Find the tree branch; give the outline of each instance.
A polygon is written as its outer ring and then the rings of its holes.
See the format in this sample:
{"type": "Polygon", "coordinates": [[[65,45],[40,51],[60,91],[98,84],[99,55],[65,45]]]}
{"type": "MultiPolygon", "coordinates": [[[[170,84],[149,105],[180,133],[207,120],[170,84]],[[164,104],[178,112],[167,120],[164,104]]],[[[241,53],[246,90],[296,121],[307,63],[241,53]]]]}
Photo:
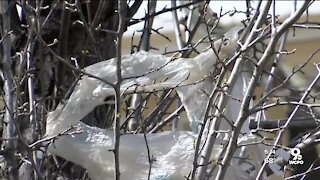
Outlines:
{"type": "Polygon", "coordinates": [[[8,154],[4,156],[8,170],[8,172],[10,179],[18,179],[18,173],[17,169],[18,163],[16,158],[16,154],[17,148],[15,140],[16,136],[16,128],[14,122],[15,115],[14,114],[15,109],[14,100],[15,102],[13,75],[12,70],[11,43],[10,36],[6,35],[11,31],[10,23],[10,19],[9,4],[8,0],[4,0],[0,2],[2,25],[2,31],[1,35],[3,38],[2,44],[3,52],[3,63],[4,87],[5,97],[4,101],[6,102],[6,109],[5,113],[4,120],[7,124],[4,135],[8,140],[5,144],[4,150],[8,150],[8,154]]]}
{"type": "Polygon", "coordinates": [[[115,161],[114,178],[116,180],[120,180],[120,164],[119,160],[120,154],[119,155],[120,141],[120,122],[121,118],[120,114],[121,108],[121,93],[120,89],[122,81],[121,68],[121,55],[122,37],[124,32],[125,24],[126,12],[126,8],[127,6],[126,1],[120,0],[118,0],[118,10],[119,24],[117,34],[117,47],[116,52],[117,50],[116,75],[116,81],[114,85],[115,95],[115,113],[114,134],[114,149],[113,149],[115,161]]]}

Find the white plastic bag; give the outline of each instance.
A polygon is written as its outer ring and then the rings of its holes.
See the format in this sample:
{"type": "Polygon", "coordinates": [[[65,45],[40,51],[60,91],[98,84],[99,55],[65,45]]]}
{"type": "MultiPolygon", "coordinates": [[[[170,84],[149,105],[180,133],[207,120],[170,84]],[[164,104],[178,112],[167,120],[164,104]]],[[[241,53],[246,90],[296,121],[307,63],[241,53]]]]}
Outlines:
{"type": "MultiPolygon", "coordinates": [[[[105,130],[79,123],[74,129],[69,132],[76,131],[80,133],[69,136],[62,136],[50,147],[49,151],[66,159],[82,166],[87,169],[90,177],[95,180],[113,179],[114,165],[114,155],[112,151],[113,147],[113,132],[109,130],[105,130]]],[[[196,137],[192,132],[164,132],[156,134],[148,134],[147,141],[150,152],[150,157],[154,159],[151,168],[151,179],[181,179],[189,173],[192,168],[192,164],[194,152],[194,145],[196,137]]],[[[146,143],[142,134],[136,135],[128,134],[121,136],[120,151],[120,163],[121,179],[128,180],[142,180],[148,178],[149,164],[146,143]]],[[[212,153],[212,160],[215,160],[222,150],[222,146],[216,146],[212,153]]]]}
{"type": "MultiPolygon", "coordinates": [[[[114,95],[113,88],[101,81],[84,75],[72,94],[65,104],[60,104],[56,110],[48,114],[46,132],[47,136],[55,136],[73,126],[78,133],[58,137],[49,148],[49,152],[76,163],[86,168],[91,178],[95,180],[106,179],[112,179],[114,170],[114,154],[110,151],[113,147],[113,132],[86,125],[79,121],[98,105],[103,104],[105,97],[114,95]]],[[[188,119],[193,130],[197,132],[197,126],[203,118],[208,97],[213,88],[213,81],[209,78],[214,69],[217,58],[214,50],[210,49],[191,59],[172,59],[164,56],[142,51],[135,54],[122,57],[122,76],[125,80],[121,84],[121,93],[146,92],[171,88],[176,88],[188,115],[188,119]]],[[[191,172],[196,138],[196,133],[182,131],[180,132],[167,132],[147,135],[147,142],[150,148],[150,156],[155,158],[152,164],[151,173],[151,179],[159,180],[172,179],[182,179],[191,172]]],[[[120,148],[120,171],[122,180],[131,179],[146,179],[149,171],[149,166],[147,150],[143,135],[138,134],[121,135],[120,148]]],[[[85,71],[106,80],[111,83],[115,83],[116,58],[86,67],[85,71]]],[[[214,43],[215,47],[220,50],[218,55],[220,59],[230,58],[234,53],[237,46],[237,37],[229,37],[228,41],[220,40],[214,43]]],[[[227,172],[229,179],[237,179],[240,175],[247,176],[240,167],[232,167],[227,172]]],[[[223,149],[220,144],[216,144],[213,149],[210,161],[214,162],[223,149]]],[[[236,108],[229,113],[238,113],[236,108]]],[[[225,140],[221,138],[220,142],[225,140]]]]}

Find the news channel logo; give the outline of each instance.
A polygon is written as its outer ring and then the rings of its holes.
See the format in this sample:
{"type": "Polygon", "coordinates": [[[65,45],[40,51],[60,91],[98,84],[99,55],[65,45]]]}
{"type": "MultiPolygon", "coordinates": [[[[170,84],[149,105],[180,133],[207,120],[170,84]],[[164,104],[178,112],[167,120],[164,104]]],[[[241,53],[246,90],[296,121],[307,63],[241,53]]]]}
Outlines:
{"type": "Polygon", "coordinates": [[[292,165],[300,165],[304,164],[303,158],[301,154],[301,150],[298,148],[292,148],[290,152],[291,156],[293,157],[292,160],[289,160],[289,164],[292,165]]]}
{"type": "MultiPolygon", "coordinates": [[[[301,154],[301,150],[298,148],[293,148],[290,150],[290,154],[292,157],[293,158],[289,160],[289,164],[292,165],[300,165],[304,164],[303,157],[301,154]]],[[[272,150],[266,150],[264,151],[265,155],[269,156],[265,158],[264,161],[267,163],[274,163],[276,159],[276,153],[275,149],[270,149],[272,150]],[[270,156],[269,154],[270,152],[270,156]]]]}

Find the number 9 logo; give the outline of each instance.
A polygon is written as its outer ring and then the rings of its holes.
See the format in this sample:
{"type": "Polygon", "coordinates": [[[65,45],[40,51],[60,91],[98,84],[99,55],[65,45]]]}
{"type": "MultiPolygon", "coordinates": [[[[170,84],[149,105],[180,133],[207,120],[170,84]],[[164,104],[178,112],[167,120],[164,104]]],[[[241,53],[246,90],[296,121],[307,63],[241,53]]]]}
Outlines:
{"type": "Polygon", "coordinates": [[[294,157],[293,160],[297,160],[299,157],[301,152],[299,148],[292,148],[290,154],[294,157]]]}

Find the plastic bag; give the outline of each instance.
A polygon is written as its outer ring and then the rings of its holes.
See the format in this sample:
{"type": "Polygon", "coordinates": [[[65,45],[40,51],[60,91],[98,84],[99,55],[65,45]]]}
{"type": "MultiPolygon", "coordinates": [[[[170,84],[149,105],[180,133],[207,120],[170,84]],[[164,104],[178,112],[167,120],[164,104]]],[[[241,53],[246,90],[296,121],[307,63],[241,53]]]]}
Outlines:
{"type": "MultiPolygon", "coordinates": [[[[113,132],[109,130],[105,130],[79,123],[73,131],[81,131],[71,136],[62,136],[50,147],[49,151],[66,159],[82,166],[87,169],[89,175],[93,180],[113,179],[114,165],[114,155],[112,151],[113,145],[113,132]]],[[[147,135],[147,141],[152,159],[151,171],[151,175],[150,179],[181,179],[189,173],[192,168],[192,164],[194,152],[194,144],[197,137],[191,132],[183,132],[165,132],[147,135]]],[[[121,179],[128,180],[140,180],[147,179],[149,170],[149,163],[146,143],[142,134],[136,135],[129,134],[121,136],[120,151],[120,165],[121,179]]],[[[221,152],[222,147],[217,145],[212,152],[212,160],[214,161],[221,152]]]]}
{"type": "MultiPolygon", "coordinates": [[[[84,75],[70,97],[65,104],[60,104],[55,111],[48,113],[46,133],[49,136],[55,136],[73,126],[77,128],[69,130],[79,132],[60,136],[49,147],[49,152],[76,163],[86,168],[91,178],[96,180],[113,178],[114,166],[113,152],[109,151],[113,148],[113,131],[101,129],[83,124],[80,120],[97,106],[104,103],[105,97],[114,95],[113,88],[101,81],[84,75]]],[[[213,88],[213,82],[208,78],[213,71],[217,56],[213,50],[209,49],[192,59],[172,59],[164,56],[142,51],[135,54],[122,56],[122,76],[125,80],[121,84],[121,93],[146,92],[171,88],[176,88],[188,115],[188,119],[194,132],[198,131],[197,126],[201,121],[204,115],[205,105],[208,101],[208,96],[213,88]]],[[[179,131],[181,132],[167,132],[147,135],[147,142],[150,148],[150,157],[154,157],[151,170],[151,179],[182,179],[191,172],[196,136],[193,132],[179,131]]],[[[142,134],[128,134],[121,136],[120,147],[120,170],[122,179],[146,179],[149,171],[149,164],[146,143],[142,134]]],[[[85,68],[85,71],[101,78],[111,83],[115,83],[116,59],[113,59],[98,63],[85,68]]],[[[221,60],[233,56],[237,45],[236,37],[227,37],[228,41],[220,40],[214,43],[216,49],[220,49],[218,56],[221,60]]],[[[227,172],[227,178],[236,179],[241,176],[248,176],[241,168],[232,166],[227,172]]],[[[215,144],[211,156],[212,163],[218,158],[223,148],[221,144],[215,144]]],[[[237,113],[238,108],[232,109],[229,113],[237,113]]],[[[220,139],[220,142],[226,142],[228,139],[220,139]]]]}

